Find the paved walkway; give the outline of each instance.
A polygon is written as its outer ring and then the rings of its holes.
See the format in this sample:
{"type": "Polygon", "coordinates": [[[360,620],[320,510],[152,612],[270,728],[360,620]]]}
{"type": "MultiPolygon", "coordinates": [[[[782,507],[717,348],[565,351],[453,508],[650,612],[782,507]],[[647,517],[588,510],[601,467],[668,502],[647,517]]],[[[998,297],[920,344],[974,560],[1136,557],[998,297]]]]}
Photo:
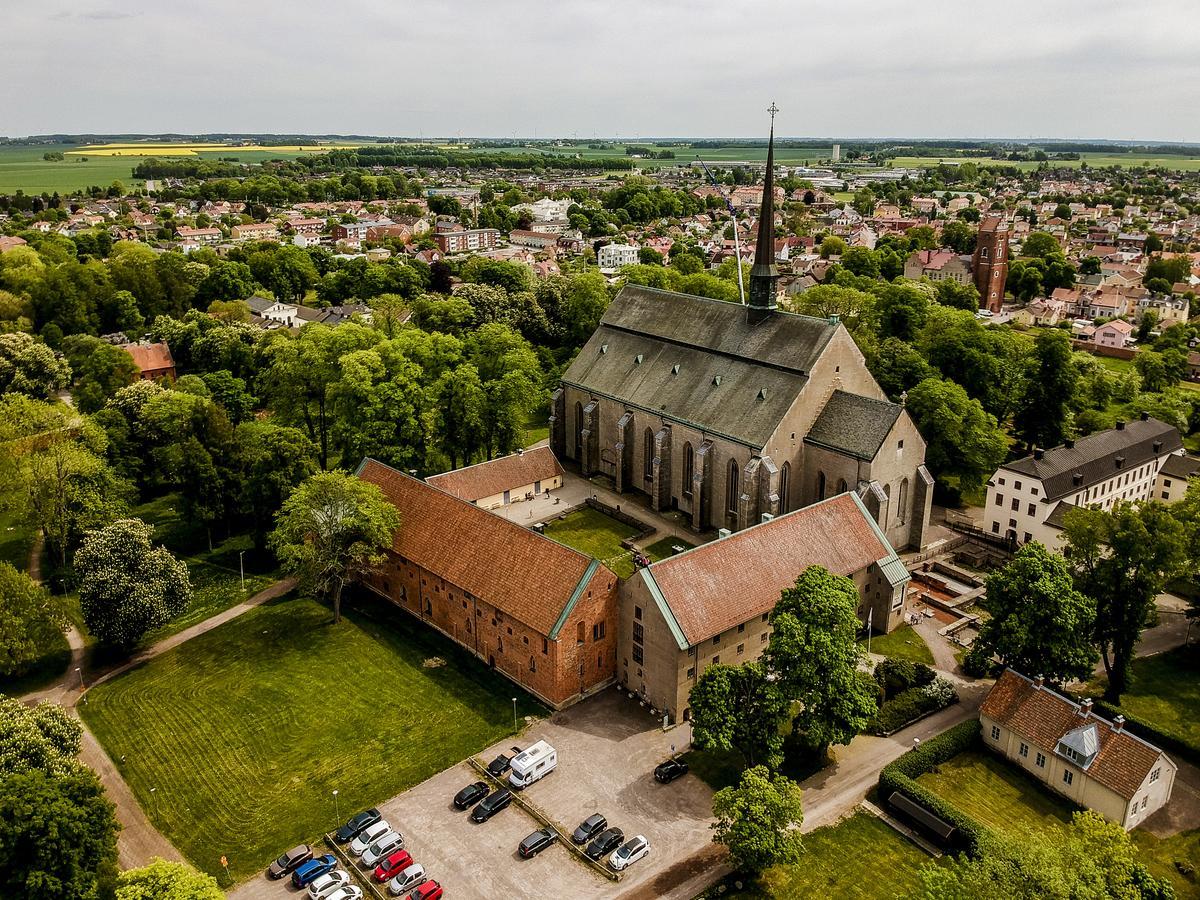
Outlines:
{"type": "MultiPolygon", "coordinates": [[[[116,766],[81,719],[82,729],[80,759],[98,775],[116,809],[117,816],[122,828],[118,836],[118,858],[121,868],[134,868],[146,865],[155,857],[181,861],[183,856],[150,822],[116,766]]],[[[242,615],[253,608],[285,594],[295,586],[295,579],[281,579],[245,601],[144,649],[127,661],[108,669],[92,680],[89,687],[93,687],[242,615]]],[[[66,634],[72,650],[72,659],[65,675],[53,686],[21,696],[22,701],[29,704],[47,700],[60,704],[78,716],[75,710],[81,699],[86,703],[86,694],[80,687],[90,677],[85,670],[87,656],[82,636],[73,626],[66,634]]]]}

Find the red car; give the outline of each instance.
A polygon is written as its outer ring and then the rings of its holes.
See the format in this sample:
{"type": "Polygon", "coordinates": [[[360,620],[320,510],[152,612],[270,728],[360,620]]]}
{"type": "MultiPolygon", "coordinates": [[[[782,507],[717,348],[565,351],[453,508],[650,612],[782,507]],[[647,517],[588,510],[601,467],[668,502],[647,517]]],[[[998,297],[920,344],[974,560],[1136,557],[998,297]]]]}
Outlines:
{"type": "Polygon", "coordinates": [[[437,881],[433,880],[429,880],[420,885],[410,893],[409,900],[441,900],[443,893],[443,889],[437,881]]]}
{"type": "Polygon", "coordinates": [[[414,862],[409,852],[405,850],[397,850],[382,860],[374,870],[374,876],[377,881],[384,882],[394,877],[414,862]]]}

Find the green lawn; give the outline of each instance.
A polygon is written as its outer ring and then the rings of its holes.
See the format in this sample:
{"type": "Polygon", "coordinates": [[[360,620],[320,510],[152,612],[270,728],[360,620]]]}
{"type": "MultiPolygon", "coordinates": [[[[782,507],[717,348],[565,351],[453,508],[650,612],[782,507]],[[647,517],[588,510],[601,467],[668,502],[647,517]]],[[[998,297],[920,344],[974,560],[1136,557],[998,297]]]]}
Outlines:
{"type": "Polygon", "coordinates": [[[834,825],[814,830],[804,836],[805,853],[796,864],[771,868],[742,890],[733,889],[723,896],[738,898],[777,898],[791,900],[810,900],[817,897],[838,900],[878,900],[914,896],[920,887],[919,873],[922,867],[934,863],[933,859],[876,817],[860,811],[834,825]]]}
{"type": "Polygon", "coordinates": [[[522,435],[522,447],[529,447],[549,438],[549,432],[548,411],[541,409],[530,414],[524,423],[522,435]]]}
{"type": "MultiPolygon", "coordinates": [[[[887,634],[873,636],[870,641],[870,649],[872,653],[896,659],[902,659],[933,666],[934,658],[924,639],[910,625],[904,624],[887,634]]],[[[866,646],[865,638],[861,643],[866,646]]]]}
{"type": "Polygon", "coordinates": [[[379,803],[513,732],[512,696],[519,695],[521,716],[545,711],[534,701],[444,639],[384,603],[362,600],[363,608],[379,619],[351,610],[341,624],[333,627],[329,610],[311,599],[291,598],[266,604],[89,692],[81,712],[126,779],[154,824],[199,868],[216,876],[221,854],[227,855],[236,880],[258,873],[283,848],[315,839],[336,824],[331,790],[339,790],[341,815],[379,803]]]}
{"type": "MultiPolygon", "coordinates": [[[[917,779],[922,785],[985,825],[1016,838],[1033,830],[1052,830],[1065,827],[1074,811],[1073,806],[1015,767],[992,755],[982,752],[970,752],[961,755],[917,779]]],[[[1200,831],[1187,832],[1165,840],[1141,830],[1134,830],[1132,836],[1148,869],[1156,876],[1171,878],[1179,899],[1200,897],[1200,885],[1182,875],[1175,864],[1177,860],[1200,871],[1200,831]]]]}
{"type": "Polygon", "coordinates": [[[0,514],[0,561],[8,562],[20,571],[28,571],[30,552],[34,540],[35,530],[22,511],[13,509],[1,509],[0,514]]]}
{"type": "Polygon", "coordinates": [[[625,578],[632,576],[634,569],[631,553],[620,546],[621,541],[635,536],[639,532],[632,527],[624,524],[597,510],[586,506],[570,513],[562,518],[547,524],[545,531],[546,536],[599,560],[620,577],[625,578]]]}
{"type": "MultiPolygon", "coordinates": [[[[1200,650],[1193,646],[1135,659],[1132,665],[1133,673],[1131,688],[1122,696],[1121,707],[1129,713],[1178,735],[1196,747],[1200,747],[1200,650]]],[[[1096,692],[1104,690],[1102,678],[1096,692]]]]}
{"type": "Polygon", "coordinates": [[[681,546],[685,551],[692,548],[696,545],[677,537],[665,537],[646,546],[643,551],[654,563],[678,554],[671,548],[681,546]]]}

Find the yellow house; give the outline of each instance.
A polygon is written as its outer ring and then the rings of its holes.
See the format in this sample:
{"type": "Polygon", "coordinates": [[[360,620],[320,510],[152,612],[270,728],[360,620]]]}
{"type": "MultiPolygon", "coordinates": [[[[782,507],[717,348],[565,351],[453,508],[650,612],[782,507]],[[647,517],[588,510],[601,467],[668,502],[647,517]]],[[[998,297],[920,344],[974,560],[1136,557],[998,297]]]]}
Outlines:
{"type": "Polygon", "coordinates": [[[428,477],[426,482],[484,509],[493,509],[561,487],[563,470],[548,447],[543,446],[525,450],[518,450],[515,454],[428,477]]]}

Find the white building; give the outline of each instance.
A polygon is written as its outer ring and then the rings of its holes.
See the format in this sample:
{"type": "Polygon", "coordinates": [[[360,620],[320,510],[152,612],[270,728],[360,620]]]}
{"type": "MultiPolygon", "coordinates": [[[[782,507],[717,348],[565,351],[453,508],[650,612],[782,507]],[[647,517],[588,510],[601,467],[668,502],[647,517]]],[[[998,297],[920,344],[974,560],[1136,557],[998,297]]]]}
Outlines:
{"type": "Polygon", "coordinates": [[[599,269],[604,272],[614,272],[624,266],[637,264],[639,260],[639,248],[633,245],[625,244],[609,244],[600,248],[597,254],[597,261],[599,269]]]}
{"type": "Polygon", "coordinates": [[[1129,831],[1168,802],[1178,766],[1159,748],[1126,731],[1123,716],[1110,721],[1092,713],[1092,700],[1076,703],[1046,687],[1041,676],[1031,679],[1010,669],[1003,673],[980,708],[983,744],[1072,802],[1097,812],[1129,831]]]}
{"type": "Polygon", "coordinates": [[[1119,500],[1146,500],[1154,496],[1161,469],[1172,455],[1184,453],[1181,438],[1175,427],[1144,415],[1131,423],[1118,422],[1116,427],[1046,450],[1036,449],[1032,455],[1002,465],[988,482],[984,524],[993,534],[1004,535],[1022,543],[1036,540],[1055,550],[1060,545],[1063,516],[1071,507],[1096,506],[1107,509],[1119,500]]]}

